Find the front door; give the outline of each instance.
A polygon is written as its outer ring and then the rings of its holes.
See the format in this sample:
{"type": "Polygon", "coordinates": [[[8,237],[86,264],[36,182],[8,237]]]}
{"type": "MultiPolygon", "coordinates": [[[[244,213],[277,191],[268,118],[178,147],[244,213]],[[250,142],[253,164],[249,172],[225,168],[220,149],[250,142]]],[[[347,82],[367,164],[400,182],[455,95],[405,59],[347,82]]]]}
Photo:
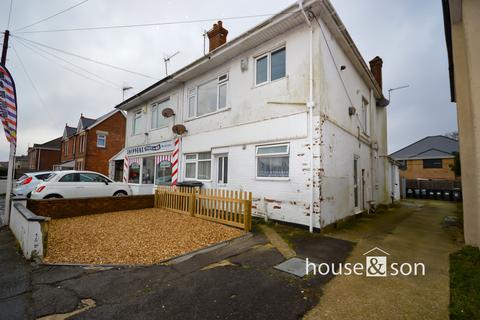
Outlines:
{"type": "Polygon", "coordinates": [[[228,155],[226,154],[220,154],[222,155],[217,155],[215,158],[216,168],[215,173],[216,171],[215,178],[215,187],[223,187],[227,185],[228,183],[229,178],[228,171],[229,170],[228,155]]]}

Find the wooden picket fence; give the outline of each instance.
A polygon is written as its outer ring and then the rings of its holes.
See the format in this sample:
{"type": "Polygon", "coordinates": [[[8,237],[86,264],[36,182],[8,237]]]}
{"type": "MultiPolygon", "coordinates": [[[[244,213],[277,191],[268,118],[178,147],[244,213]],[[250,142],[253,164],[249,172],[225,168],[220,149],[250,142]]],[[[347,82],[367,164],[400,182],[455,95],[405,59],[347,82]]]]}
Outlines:
{"type": "Polygon", "coordinates": [[[220,189],[205,189],[181,187],[167,187],[159,186],[155,192],[155,207],[169,210],[174,212],[190,214],[192,216],[244,229],[247,233],[251,229],[252,192],[236,191],[220,189]]]}

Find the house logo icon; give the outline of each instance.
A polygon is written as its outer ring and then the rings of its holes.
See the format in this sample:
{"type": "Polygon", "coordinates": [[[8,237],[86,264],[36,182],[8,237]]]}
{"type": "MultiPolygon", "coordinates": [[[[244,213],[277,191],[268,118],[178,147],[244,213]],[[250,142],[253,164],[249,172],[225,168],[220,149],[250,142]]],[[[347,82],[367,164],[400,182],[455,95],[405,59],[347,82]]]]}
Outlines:
{"type": "Polygon", "coordinates": [[[364,253],[363,255],[366,256],[366,277],[387,277],[387,256],[391,254],[377,247],[376,247],[364,253]]]}

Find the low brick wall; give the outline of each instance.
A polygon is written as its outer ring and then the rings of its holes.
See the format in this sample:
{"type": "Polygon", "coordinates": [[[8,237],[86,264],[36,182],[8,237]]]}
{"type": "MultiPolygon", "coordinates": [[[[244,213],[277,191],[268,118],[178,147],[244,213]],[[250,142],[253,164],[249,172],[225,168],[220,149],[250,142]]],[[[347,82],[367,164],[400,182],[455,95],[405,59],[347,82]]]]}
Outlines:
{"type": "Polygon", "coordinates": [[[82,198],[74,199],[59,199],[37,200],[28,199],[27,204],[27,208],[37,215],[55,219],[95,214],[118,211],[142,209],[147,208],[153,208],[155,199],[154,195],[139,195],[135,196],[115,197],[82,198]]]}

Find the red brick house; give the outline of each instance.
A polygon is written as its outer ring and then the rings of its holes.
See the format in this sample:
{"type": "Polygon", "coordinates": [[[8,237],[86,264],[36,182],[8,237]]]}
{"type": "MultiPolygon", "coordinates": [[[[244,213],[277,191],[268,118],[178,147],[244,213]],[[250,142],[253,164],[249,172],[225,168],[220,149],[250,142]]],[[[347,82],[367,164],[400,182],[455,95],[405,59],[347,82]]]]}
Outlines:
{"type": "Polygon", "coordinates": [[[124,113],[119,110],[114,110],[102,116],[97,119],[87,118],[82,115],[76,128],[66,125],[64,131],[61,143],[61,156],[60,163],[54,167],[58,170],[65,170],[69,169],[84,170],[89,170],[108,175],[109,171],[109,159],[123,149],[125,141],[125,135],[126,117],[124,113]]]}
{"type": "Polygon", "coordinates": [[[28,171],[47,171],[52,170],[55,164],[59,163],[60,159],[60,155],[62,136],[57,138],[49,141],[42,144],[35,144],[31,147],[28,148],[28,171]]]}

